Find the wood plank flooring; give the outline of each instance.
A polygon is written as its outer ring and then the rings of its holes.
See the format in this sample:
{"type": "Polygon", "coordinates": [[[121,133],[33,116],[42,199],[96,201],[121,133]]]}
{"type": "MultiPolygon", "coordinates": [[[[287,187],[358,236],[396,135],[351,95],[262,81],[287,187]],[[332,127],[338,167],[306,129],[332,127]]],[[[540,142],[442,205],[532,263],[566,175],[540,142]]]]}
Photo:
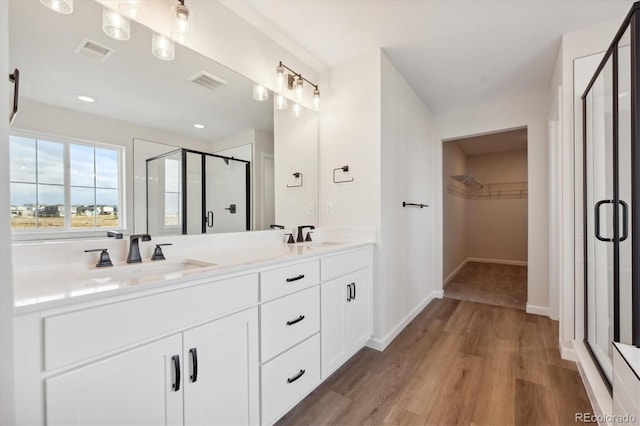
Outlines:
{"type": "Polygon", "coordinates": [[[521,266],[490,263],[468,262],[449,282],[444,289],[445,297],[519,309],[525,310],[527,294],[527,266],[521,266]]]}
{"type": "Polygon", "coordinates": [[[574,423],[574,413],[593,411],[574,363],[563,360],[559,356],[557,323],[545,317],[531,315],[516,309],[451,299],[433,300],[383,353],[365,347],[279,421],[279,425],[494,425],[566,425],[574,423]]]}

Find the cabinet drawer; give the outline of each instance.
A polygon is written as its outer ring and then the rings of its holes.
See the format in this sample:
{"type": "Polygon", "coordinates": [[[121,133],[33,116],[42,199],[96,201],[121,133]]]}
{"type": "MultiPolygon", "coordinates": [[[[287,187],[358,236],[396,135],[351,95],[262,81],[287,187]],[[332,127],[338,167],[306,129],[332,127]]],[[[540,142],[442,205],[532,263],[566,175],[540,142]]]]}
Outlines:
{"type": "Polygon", "coordinates": [[[320,308],[319,285],[262,305],[261,310],[261,357],[263,363],[315,333],[319,331],[320,317],[320,308]]]}
{"type": "Polygon", "coordinates": [[[331,256],[321,259],[321,275],[322,281],[326,281],[366,267],[370,266],[372,262],[372,248],[367,248],[359,250],[331,256]]]}
{"type": "Polygon", "coordinates": [[[258,274],[251,274],[153,295],[60,315],[44,318],[44,357],[46,370],[57,368],[170,332],[183,329],[189,326],[258,303],[258,274]]]}
{"type": "Polygon", "coordinates": [[[314,285],[320,283],[320,271],[319,260],[306,262],[271,270],[261,273],[260,277],[261,287],[261,301],[267,301],[314,285]]]}
{"type": "Polygon", "coordinates": [[[278,420],[288,410],[305,396],[316,386],[320,379],[320,338],[317,334],[309,339],[262,366],[262,393],[262,424],[271,424],[278,420]]]}

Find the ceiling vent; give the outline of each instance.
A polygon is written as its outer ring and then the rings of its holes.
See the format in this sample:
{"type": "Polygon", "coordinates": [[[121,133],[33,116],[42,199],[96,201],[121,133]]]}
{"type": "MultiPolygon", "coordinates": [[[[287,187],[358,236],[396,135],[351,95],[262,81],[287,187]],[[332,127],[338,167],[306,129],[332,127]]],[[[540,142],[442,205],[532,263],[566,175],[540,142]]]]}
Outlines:
{"type": "Polygon", "coordinates": [[[113,53],[112,49],[108,47],[91,40],[87,38],[83,38],[76,48],[74,50],[75,53],[88,57],[99,62],[103,62],[113,53]]]}
{"type": "Polygon", "coordinates": [[[220,78],[208,73],[204,71],[201,71],[196,74],[188,78],[189,81],[200,86],[209,90],[212,90],[218,87],[228,84],[228,82],[220,78]]]}

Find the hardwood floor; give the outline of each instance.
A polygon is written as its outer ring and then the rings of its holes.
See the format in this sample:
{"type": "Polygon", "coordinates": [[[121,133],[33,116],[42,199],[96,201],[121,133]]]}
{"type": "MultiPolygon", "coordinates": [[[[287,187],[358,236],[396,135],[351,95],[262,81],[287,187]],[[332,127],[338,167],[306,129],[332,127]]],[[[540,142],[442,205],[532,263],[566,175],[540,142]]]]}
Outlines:
{"type": "Polygon", "coordinates": [[[468,262],[449,282],[444,289],[444,297],[476,302],[525,310],[527,294],[527,266],[497,264],[493,263],[468,262]]]}
{"type": "Polygon", "coordinates": [[[403,331],[383,353],[365,347],[279,421],[278,425],[382,425],[565,425],[574,423],[574,413],[591,412],[591,406],[574,363],[559,358],[557,323],[545,317],[531,315],[516,309],[450,299],[434,300],[403,331]]]}

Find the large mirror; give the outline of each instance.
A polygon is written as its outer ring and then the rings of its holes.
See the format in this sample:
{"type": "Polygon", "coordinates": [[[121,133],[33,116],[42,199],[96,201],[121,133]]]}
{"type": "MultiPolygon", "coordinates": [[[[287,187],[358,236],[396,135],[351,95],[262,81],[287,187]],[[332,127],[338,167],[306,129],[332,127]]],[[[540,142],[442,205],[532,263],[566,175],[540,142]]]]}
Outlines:
{"type": "Polygon", "coordinates": [[[305,109],[298,118],[287,111],[274,111],[272,93],[266,102],[253,100],[253,81],[175,42],[174,60],[163,60],[152,54],[152,30],[132,20],[130,24],[130,39],[123,41],[108,37],[103,30],[103,6],[92,0],[75,1],[72,15],[57,14],[37,1],[10,0],[10,65],[20,70],[19,110],[10,131],[11,172],[11,212],[14,235],[89,235],[105,228],[156,234],[194,234],[268,229],[272,225],[317,224],[318,174],[318,114],[305,109]]]}

